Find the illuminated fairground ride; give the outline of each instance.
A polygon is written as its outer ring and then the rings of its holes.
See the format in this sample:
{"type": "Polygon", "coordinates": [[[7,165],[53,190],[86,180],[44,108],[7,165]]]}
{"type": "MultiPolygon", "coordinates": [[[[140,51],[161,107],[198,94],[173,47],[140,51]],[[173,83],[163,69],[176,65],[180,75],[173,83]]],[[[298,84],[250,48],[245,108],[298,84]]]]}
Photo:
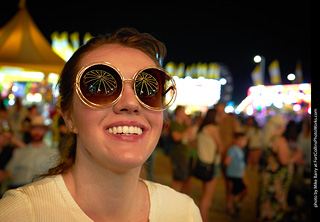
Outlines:
{"type": "Polygon", "coordinates": [[[301,84],[275,85],[266,86],[264,85],[253,86],[248,89],[247,96],[239,105],[236,109],[234,113],[239,113],[243,112],[250,116],[254,115],[259,119],[263,119],[268,116],[277,114],[296,115],[303,115],[307,113],[311,113],[311,83],[303,83],[301,84]]]}

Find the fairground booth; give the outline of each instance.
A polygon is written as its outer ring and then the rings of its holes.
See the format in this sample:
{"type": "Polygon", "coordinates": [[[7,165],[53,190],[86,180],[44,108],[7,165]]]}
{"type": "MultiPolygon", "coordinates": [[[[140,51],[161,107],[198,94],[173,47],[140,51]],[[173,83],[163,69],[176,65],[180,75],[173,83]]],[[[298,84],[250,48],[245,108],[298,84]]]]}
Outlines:
{"type": "Polygon", "coordinates": [[[52,101],[56,94],[54,91],[58,76],[62,69],[65,63],[66,62],[51,50],[51,45],[36,26],[29,13],[25,5],[21,4],[19,10],[11,20],[0,29],[0,86],[1,98],[4,99],[5,105],[14,105],[15,97],[21,97],[24,105],[52,101]]]}

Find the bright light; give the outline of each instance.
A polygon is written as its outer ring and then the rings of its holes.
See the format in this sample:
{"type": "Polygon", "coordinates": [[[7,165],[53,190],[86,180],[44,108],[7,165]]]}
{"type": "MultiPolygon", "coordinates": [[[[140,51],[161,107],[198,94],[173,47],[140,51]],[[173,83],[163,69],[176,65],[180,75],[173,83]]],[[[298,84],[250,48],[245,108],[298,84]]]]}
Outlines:
{"type": "Polygon", "coordinates": [[[57,83],[59,78],[59,75],[54,73],[50,73],[48,77],[48,82],[51,83],[57,83]]]}
{"type": "Polygon", "coordinates": [[[252,106],[250,105],[249,105],[246,110],[247,115],[249,116],[253,115],[253,111],[254,111],[252,106]]]}
{"type": "Polygon", "coordinates": [[[183,93],[178,93],[175,103],[177,105],[182,105],[187,107],[190,106],[197,106],[200,110],[200,107],[206,107],[211,106],[215,104],[219,101],[221,92],[220,93],[221,86],[219,81],[214,79],[207,79],[201,78],[197,79],[193,79],[190,77],[183,78],[173,77],[176,83],[177,91],[183,93]]]}
{"type": "Polygon", "coordinates": [[[12,106],[15,104],[15,100],[9,100],[8,103],[11,107],[12,106]]]}
{"type": "Polygon", "coordinates": [[[9,94],[8,96],[9,100],[14,100],[15,98],[14,94],[9,94]]]}
{"type": "Polygon", "coordinates": [[[219,81],[221,85],[225,85],[227,82],[228,81],[224,78],[221,78],[219,81]]]}
{"type": "Polygon", "coordinates": [[[255,63],[260,63],[262,59],[261,56],[257,55],[256,55],[253,60],[254,60],[255,63]]]}
{"type": "Polygon", "coordinates": [[[274,88],[276,92],[282,92],[284,88],[283,85],[275,85],[274,88]]]}
{"type": "Polygon", "coordinates": [[[276,108],[281,109],[283,108],[283,104],[281,100],[275,100],[273,103],[273,104],[276,108]]]}
{"type": "Polygon", "coordinates": [[[231,106],[226,106],[225,108],[225,112],[228,113],[233,113],[234,111],[234,107],[230,105],[231,106]]]}
{"type": "Polygon", "coordinates": [[[186,108],[185,110],[185,114],[188,115],[189,115],[193,112],[192,111],[190,108],[186,108]]]}
{"type": "Polygon", "coordinates": [[[228,102],[225,108],[225,112],[228,113],[233,113],[234,111],[234,103],[235,102],[231,101],[229,102],[228,102]]]}
{"type": "Polygon", "coordinates": [[[26,95],[26,99],[30,102],[41,102],[42,98],[42,95],[39,93],[37,93],[33,94],[29,93],[26,95]]]}
{"type": "Polygon", "coordinates": [[[303,100],[307,101],[305,102],[310,102],[311,100],[311,94],[305,94],[303,100]]]}
{"type": "Polygon", "coordinates": [[[250,102],[254,108],[261,107],[269,107],[273,103],[278,109],[282,108],[284,104],[291,104],[300,103],[300,101],[304,101],[310,105],[311,99],[311,84],[291,84],[287,85],[261,86],[250,87],[247,94],[253,97],[251,101],[242,106],[243,103],[246,99],[241,103],[237,109],[242,108],[244,109],[250,102]]]}
{"type": "Polygon", "coordinates": [[[299,85],[299,90],[301,90],[305,91],[310,89],[310,85],[306,83],[303,83],[299,85]]]}
{"type": "Polygon", "coordinates": [[[295,74],[291,73],[289,74],[288,74],[287,78],[290,82],[291,81],[295,80],[296,77],[295,74]]]}
{"type": "Polygon", "coordinates": [[[15,92],[19,91],[18,90],[18,86],[14,85],[12,87],[12,91],[15,92]]]}
{"type": "Polygon", "coordinates": [[[238,106],[236,110],[236,113],[241,112],[252,102],[254,98],[254,94],[251,94],[247,96],[238,106]]]}
{"type": "Polygon", "coordinates": [[[301,105],[299,104],[294,104],[293,106],[293,110],[296,111],[296,112],[301,110],[301,105]]]}

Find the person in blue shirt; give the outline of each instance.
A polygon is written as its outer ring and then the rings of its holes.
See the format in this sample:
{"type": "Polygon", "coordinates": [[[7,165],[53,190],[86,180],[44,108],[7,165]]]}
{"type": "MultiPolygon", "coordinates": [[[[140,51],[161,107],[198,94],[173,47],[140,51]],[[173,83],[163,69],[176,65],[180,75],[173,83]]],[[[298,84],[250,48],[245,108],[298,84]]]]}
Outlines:
{"type": "Polygon", "coordinates": [[[235,133],[234,136],[233,144],[228,150],[227,155],[224,161],[224,165],[226,166],[227,190],[227,211],[233,216],[239,208],[238,209],[238,204],[243,200],[247,193],[247,187],[244,181],[244,177],[246,165],[245,160],[245,155],[243,150],[246,145],[247,141],[244,133],[235,133]],[[236,203],[235,200],[236,196],[238,196],[238,200],[236,203]]]}

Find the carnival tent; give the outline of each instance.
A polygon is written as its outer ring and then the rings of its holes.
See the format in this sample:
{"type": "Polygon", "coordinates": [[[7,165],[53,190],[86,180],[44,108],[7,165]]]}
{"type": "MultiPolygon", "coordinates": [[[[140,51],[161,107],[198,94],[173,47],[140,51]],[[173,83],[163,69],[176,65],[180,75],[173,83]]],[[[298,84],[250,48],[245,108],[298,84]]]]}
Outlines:
{"type": "Polygon", "coordinates": [[[33,20],[24,4],[21,5],[19,10],[13,18],[5,25],[0,30],[0,67],[3,66],[18,67],[31,70],[43,72],[46,75],[53,73],[60,74],[65,62],[65,61],[52,51],[50,44],[40,31],[33,20]]]}

